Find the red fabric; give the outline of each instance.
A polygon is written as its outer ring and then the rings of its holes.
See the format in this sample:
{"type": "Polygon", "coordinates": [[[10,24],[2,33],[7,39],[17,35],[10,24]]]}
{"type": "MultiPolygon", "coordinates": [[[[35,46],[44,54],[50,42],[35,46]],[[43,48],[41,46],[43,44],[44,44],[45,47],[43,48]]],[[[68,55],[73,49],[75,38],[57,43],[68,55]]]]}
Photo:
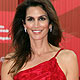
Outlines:
{"type": "MultiPolygon", "coordinates": [[[[63,72],[59,66],[57,62],[57,59],[54,57],[49,60],[39,64],[38,65],[28,69],[20,72],[18,73],[14,76],[14,80],[66,80],[65,74],[63,72]]],[[[58,54],[62,49],[60,49],[57,54],[56,57],[58,54]]]]}

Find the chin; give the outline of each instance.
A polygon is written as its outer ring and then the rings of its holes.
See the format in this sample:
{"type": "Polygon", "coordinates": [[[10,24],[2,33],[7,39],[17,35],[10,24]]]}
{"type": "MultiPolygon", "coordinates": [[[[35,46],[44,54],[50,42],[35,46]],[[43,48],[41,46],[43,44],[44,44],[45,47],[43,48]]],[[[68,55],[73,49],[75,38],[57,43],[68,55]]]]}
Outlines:
{"type": "Polygon", "coordinates": [[[36,40],[40,40],[44,38],[39,38],[41,37],[37,38],[39,37],[35,38],[32,39],[36,40]]]}
{"type": "Polygon", "coordinates": [[[47,36],[38,36],[36,37],[32,37],[33,40],[46,40],[47,36]]]}
{"type": "Polygon", "coordinates": [[[47,38],[47,35],[45,34],[46,35],[42,34],[44,35],[31,35],[30,38],[34,40],[41,40],[47,38]]]}

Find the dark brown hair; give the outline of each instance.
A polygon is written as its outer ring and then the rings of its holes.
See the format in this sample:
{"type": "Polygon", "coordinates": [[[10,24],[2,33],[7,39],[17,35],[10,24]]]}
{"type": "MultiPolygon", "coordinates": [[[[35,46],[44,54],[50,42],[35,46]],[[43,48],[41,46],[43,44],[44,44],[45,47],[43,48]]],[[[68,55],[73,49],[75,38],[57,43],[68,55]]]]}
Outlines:
{"type": "Polygon", "coordinates": [[[48,42],[53,45],[57,47],[59,46],[59,42],[61,41],[62,33],[60,29],[59,21],[55,10],[53,6],[50,1],[51,0],[25,0],[24,2],[19,5],[18,6],[16,10],[15,16],[13,21],[12,28],[12,34],[13,40],[12,44],[15,50],[15,52],[13,56],[10,58],[14,60],[14,64],[12,68],[10,69],[9,73],[14,73],[12,72],[17,73],[18,71],[19,70],[20,70],[22,66],[23,66],[25,62],[29,61],[31,57],[31,48],[30,41],[28,33],[25,33],[23,24],[23,20],[25,23],[26,11],[27,9],[32,6],[40,6],[47,14],[49,18],[49,24],[52,24],[52,32],[49,31],[48,34],[48,42]]]}

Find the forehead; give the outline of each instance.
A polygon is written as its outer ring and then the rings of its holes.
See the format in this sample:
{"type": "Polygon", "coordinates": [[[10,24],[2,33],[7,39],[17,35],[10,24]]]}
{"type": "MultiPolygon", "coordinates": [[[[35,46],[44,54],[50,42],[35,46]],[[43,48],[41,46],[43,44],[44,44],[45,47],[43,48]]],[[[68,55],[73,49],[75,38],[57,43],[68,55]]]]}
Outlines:
{"type": "Polygon", "coordinates": [[[33,7],[34,6],[30,7],[26,10],[26,16],[36,16],[47,15],[47,12],[44,10],[42,10],[44,9],[39,6],[33,7]]]}

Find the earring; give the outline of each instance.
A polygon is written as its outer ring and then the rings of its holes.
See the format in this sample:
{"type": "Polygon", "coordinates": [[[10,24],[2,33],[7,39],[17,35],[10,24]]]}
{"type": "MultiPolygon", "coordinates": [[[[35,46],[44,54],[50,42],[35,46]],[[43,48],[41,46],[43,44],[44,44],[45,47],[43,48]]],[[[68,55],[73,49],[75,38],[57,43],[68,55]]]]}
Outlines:
{"type": "Polygon", "coordinates": [[[26,28],[24,28],[25,33],[26,32],[26,28]]]}
{"type": "Polygon", "coordinates": [[[52,26],[50,29],[50,32],[52,32],[52,26]]]}

